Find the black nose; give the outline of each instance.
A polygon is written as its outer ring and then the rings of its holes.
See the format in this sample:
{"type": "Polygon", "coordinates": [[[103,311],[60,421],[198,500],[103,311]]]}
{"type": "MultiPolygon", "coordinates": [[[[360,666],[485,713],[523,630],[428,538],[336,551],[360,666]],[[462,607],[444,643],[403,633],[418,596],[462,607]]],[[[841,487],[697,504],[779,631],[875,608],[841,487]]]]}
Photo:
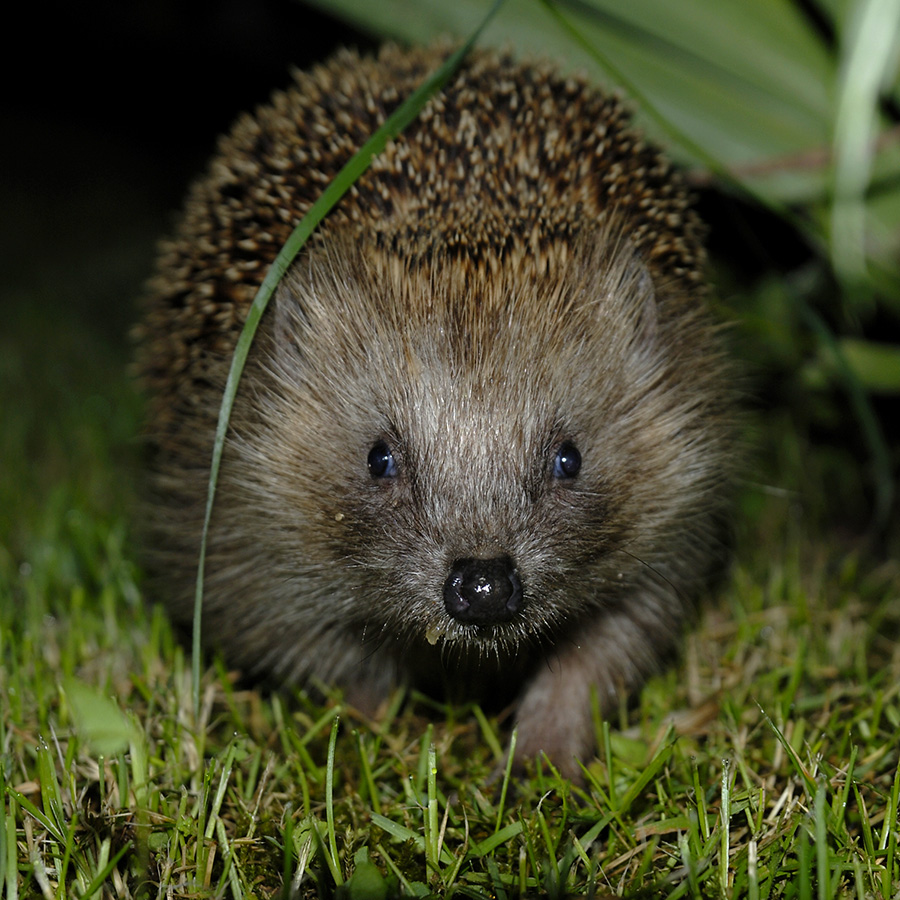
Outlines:
{"type": "Polygon", "coordinates": [[[455,561],[443,589],[445,607],[449,615],[460,622],[482,625],[509,621],[524,605],[522,586],[509,556],[490,559],[464,558],[455,561]]]}

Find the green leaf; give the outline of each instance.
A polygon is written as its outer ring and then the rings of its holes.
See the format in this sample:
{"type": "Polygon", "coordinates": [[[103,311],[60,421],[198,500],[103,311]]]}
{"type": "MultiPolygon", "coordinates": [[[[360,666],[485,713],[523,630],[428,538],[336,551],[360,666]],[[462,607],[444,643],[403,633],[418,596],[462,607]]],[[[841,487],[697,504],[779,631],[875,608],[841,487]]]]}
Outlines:
{"type": "Polygon", "coordinates": [[[336,897],[351,900],[384,900],[388,895],[389,885],[387,880],[375,864],[370,861],[367,847],[361,847],[354,856],[355,868],[352,874],[345,884],[339,887],[335,893],[336,897]]]}
{"type": "Polygon", "coordinates": [[[138,739],[134,726],[115,701],[95,688],[73,678],[64,681],[65,693],[71,707],[76,730],[98,755],[112,757],[128,748],[129,744],[138,739]]]}
{"type": "MultiPolygon", "coordinates": [[[[845,338],[837,342],[843,357],[858,379],[860,384],[866,391],[887,394],[900,394],[900,346],[884,344],[853,338],[845,338]]],[[[837,375],[832,359],[828,354],[820,354],[818,365],[826,374],[837,375]]]]}
{"type": "Polygon", "coordinates": [[[835,271],[851,284],[865,280],[867,222],[866,191],[870,182],[880,117],[878,102],[883,87],[897,67],[897,52],[900,45],[900,2],[896,0],[858,0],[849,6],[842,42],[842,57],[834,122],[833,202],[831,208],[831,252],[835,271]]]}
{"type": "MultiPolygon", "coordinates": [[[[837,67],[829,52],[790,0],[696,0],[690,3],[673,3],[661,0],[627,3],[617,0],[584,0],[578,3],[553,3],[574,24],[584,41],[597,49],[644,96],[677,127],[726,165],[739,165],[827,147],[831,131],[831,88],[837,67]]],[[[428,42],[445,33],[465,35],[485,12],[487,0],[462,0],[450,5],[438,0],[384,0],[376,5],[364,0],[311,0],[365,30],[410,42],[428,42]]],[[[512,44],[517,53],[558,59],[568,70],[585,69],[592,77],[609,82],[609,76],[583,48],[576,46],[551,13],[535,0],[509,0],[484,34],[485,42],[500,46],[512,44]]],[[[758,178],[781,196],[796,196],[824,190],[824,166],[815,172],[800,166],[797,171],[759,174],[758,178]]]]}

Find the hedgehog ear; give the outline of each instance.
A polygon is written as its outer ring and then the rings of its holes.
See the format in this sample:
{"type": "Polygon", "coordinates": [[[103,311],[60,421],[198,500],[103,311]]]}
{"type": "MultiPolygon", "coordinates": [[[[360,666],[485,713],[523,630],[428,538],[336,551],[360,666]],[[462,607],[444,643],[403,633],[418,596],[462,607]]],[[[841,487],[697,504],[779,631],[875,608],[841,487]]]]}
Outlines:
{"type": "Polygon", "coordinates": [[[286,273],[272,298],[266,317],[270,317],[271,350],[272,356],[270,362],[275,369],[283,373],[290,373],[292,380],[298,377],[309,361],[309,318],[302,299],[307,291],[305,273],[294,267],[286,273]]]}
{"type": "Polygon", "coordinates": [[[629,341],[635,349],[642,352],[651,350],[656,346],[658,327],[658,300],[655,282],[649,269],[640,254],[627,239],[620,239],[612,254],[612,259],[607,261],[605,266],[607,285],[607,295],[615,298],[615,306],[623,324],[629,331],[629,341]]]}
{"type": "Polygon", "coordinates": [[[658,299],[655,281],[644,259],[617,218],[611,216],[604,220],[592,237],[586,256],[587,267],[599,280],[600,295],[609,298],[619,320],[630,331],[629,339],[638,350],[652,350],[657,343],[658,321],[658,299]]]}
{"type": "Polygon", "coordinates": [[[627,265],[623,278],[623,287],[627,296],[633,297],[634,339],[639,346],[649,349],[656,345],[658,329],[658,313],[656,287],[650,271],[637,253],[633,252],[627,265]]]}
{"type": "Polygon", "coordinates": [[[272,327],[275,340],[275,346],[285,348],[299,346],[298,338],[300,334],[309,324],[308,316],[299,299],[305,295],[305,273],[295,264],[285,275],[277,288],[272,300],[272,327]]]}
{"type": "Polygon", "coordinates": [[[288,273],[282,280],[276,290],[271,302],[272,328],[275,348],[289,346],[295,338],[296,330],[296,309],[295,292],[292,288],[293,280],[292,273],[288,273]]]}

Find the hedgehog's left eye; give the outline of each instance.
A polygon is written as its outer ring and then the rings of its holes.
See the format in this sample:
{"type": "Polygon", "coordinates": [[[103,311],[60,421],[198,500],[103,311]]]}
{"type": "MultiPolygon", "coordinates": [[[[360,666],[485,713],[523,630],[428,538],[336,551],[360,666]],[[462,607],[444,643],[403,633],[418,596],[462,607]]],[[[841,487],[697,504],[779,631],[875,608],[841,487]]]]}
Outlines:
{"type": "Polygon", "coordinates": [[[373,478],[392,478],[397,476],[397,464],[394,455],[385,441],[379,441],[372,446],[369,452],[367,462],[368,468],[370,473],[373,478]]]}
{"type": "Polygon", "coordinates": [[[564,479],[571,479],[576,477],[580,470],[582,462],[581,455],[577,448],[573,443],[566,441],[558,449],[554,462],[553,474],[555,478],[564,479]]]}

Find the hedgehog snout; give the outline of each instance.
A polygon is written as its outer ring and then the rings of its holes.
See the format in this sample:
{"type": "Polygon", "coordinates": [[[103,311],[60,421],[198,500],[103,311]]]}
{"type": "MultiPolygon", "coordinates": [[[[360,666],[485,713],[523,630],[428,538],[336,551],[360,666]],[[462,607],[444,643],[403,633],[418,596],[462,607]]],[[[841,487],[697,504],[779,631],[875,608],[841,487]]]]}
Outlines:
{"type": "Polygon", "coordinates": [[[525,605],[522,585],[511,558],[506,556],[487,559],[467,558],[457,559],[452,565],[443,589],[445,609],[450,616],[460,622],[477,625],[495,624],[509,621],[519,613],[525,605]]]}

